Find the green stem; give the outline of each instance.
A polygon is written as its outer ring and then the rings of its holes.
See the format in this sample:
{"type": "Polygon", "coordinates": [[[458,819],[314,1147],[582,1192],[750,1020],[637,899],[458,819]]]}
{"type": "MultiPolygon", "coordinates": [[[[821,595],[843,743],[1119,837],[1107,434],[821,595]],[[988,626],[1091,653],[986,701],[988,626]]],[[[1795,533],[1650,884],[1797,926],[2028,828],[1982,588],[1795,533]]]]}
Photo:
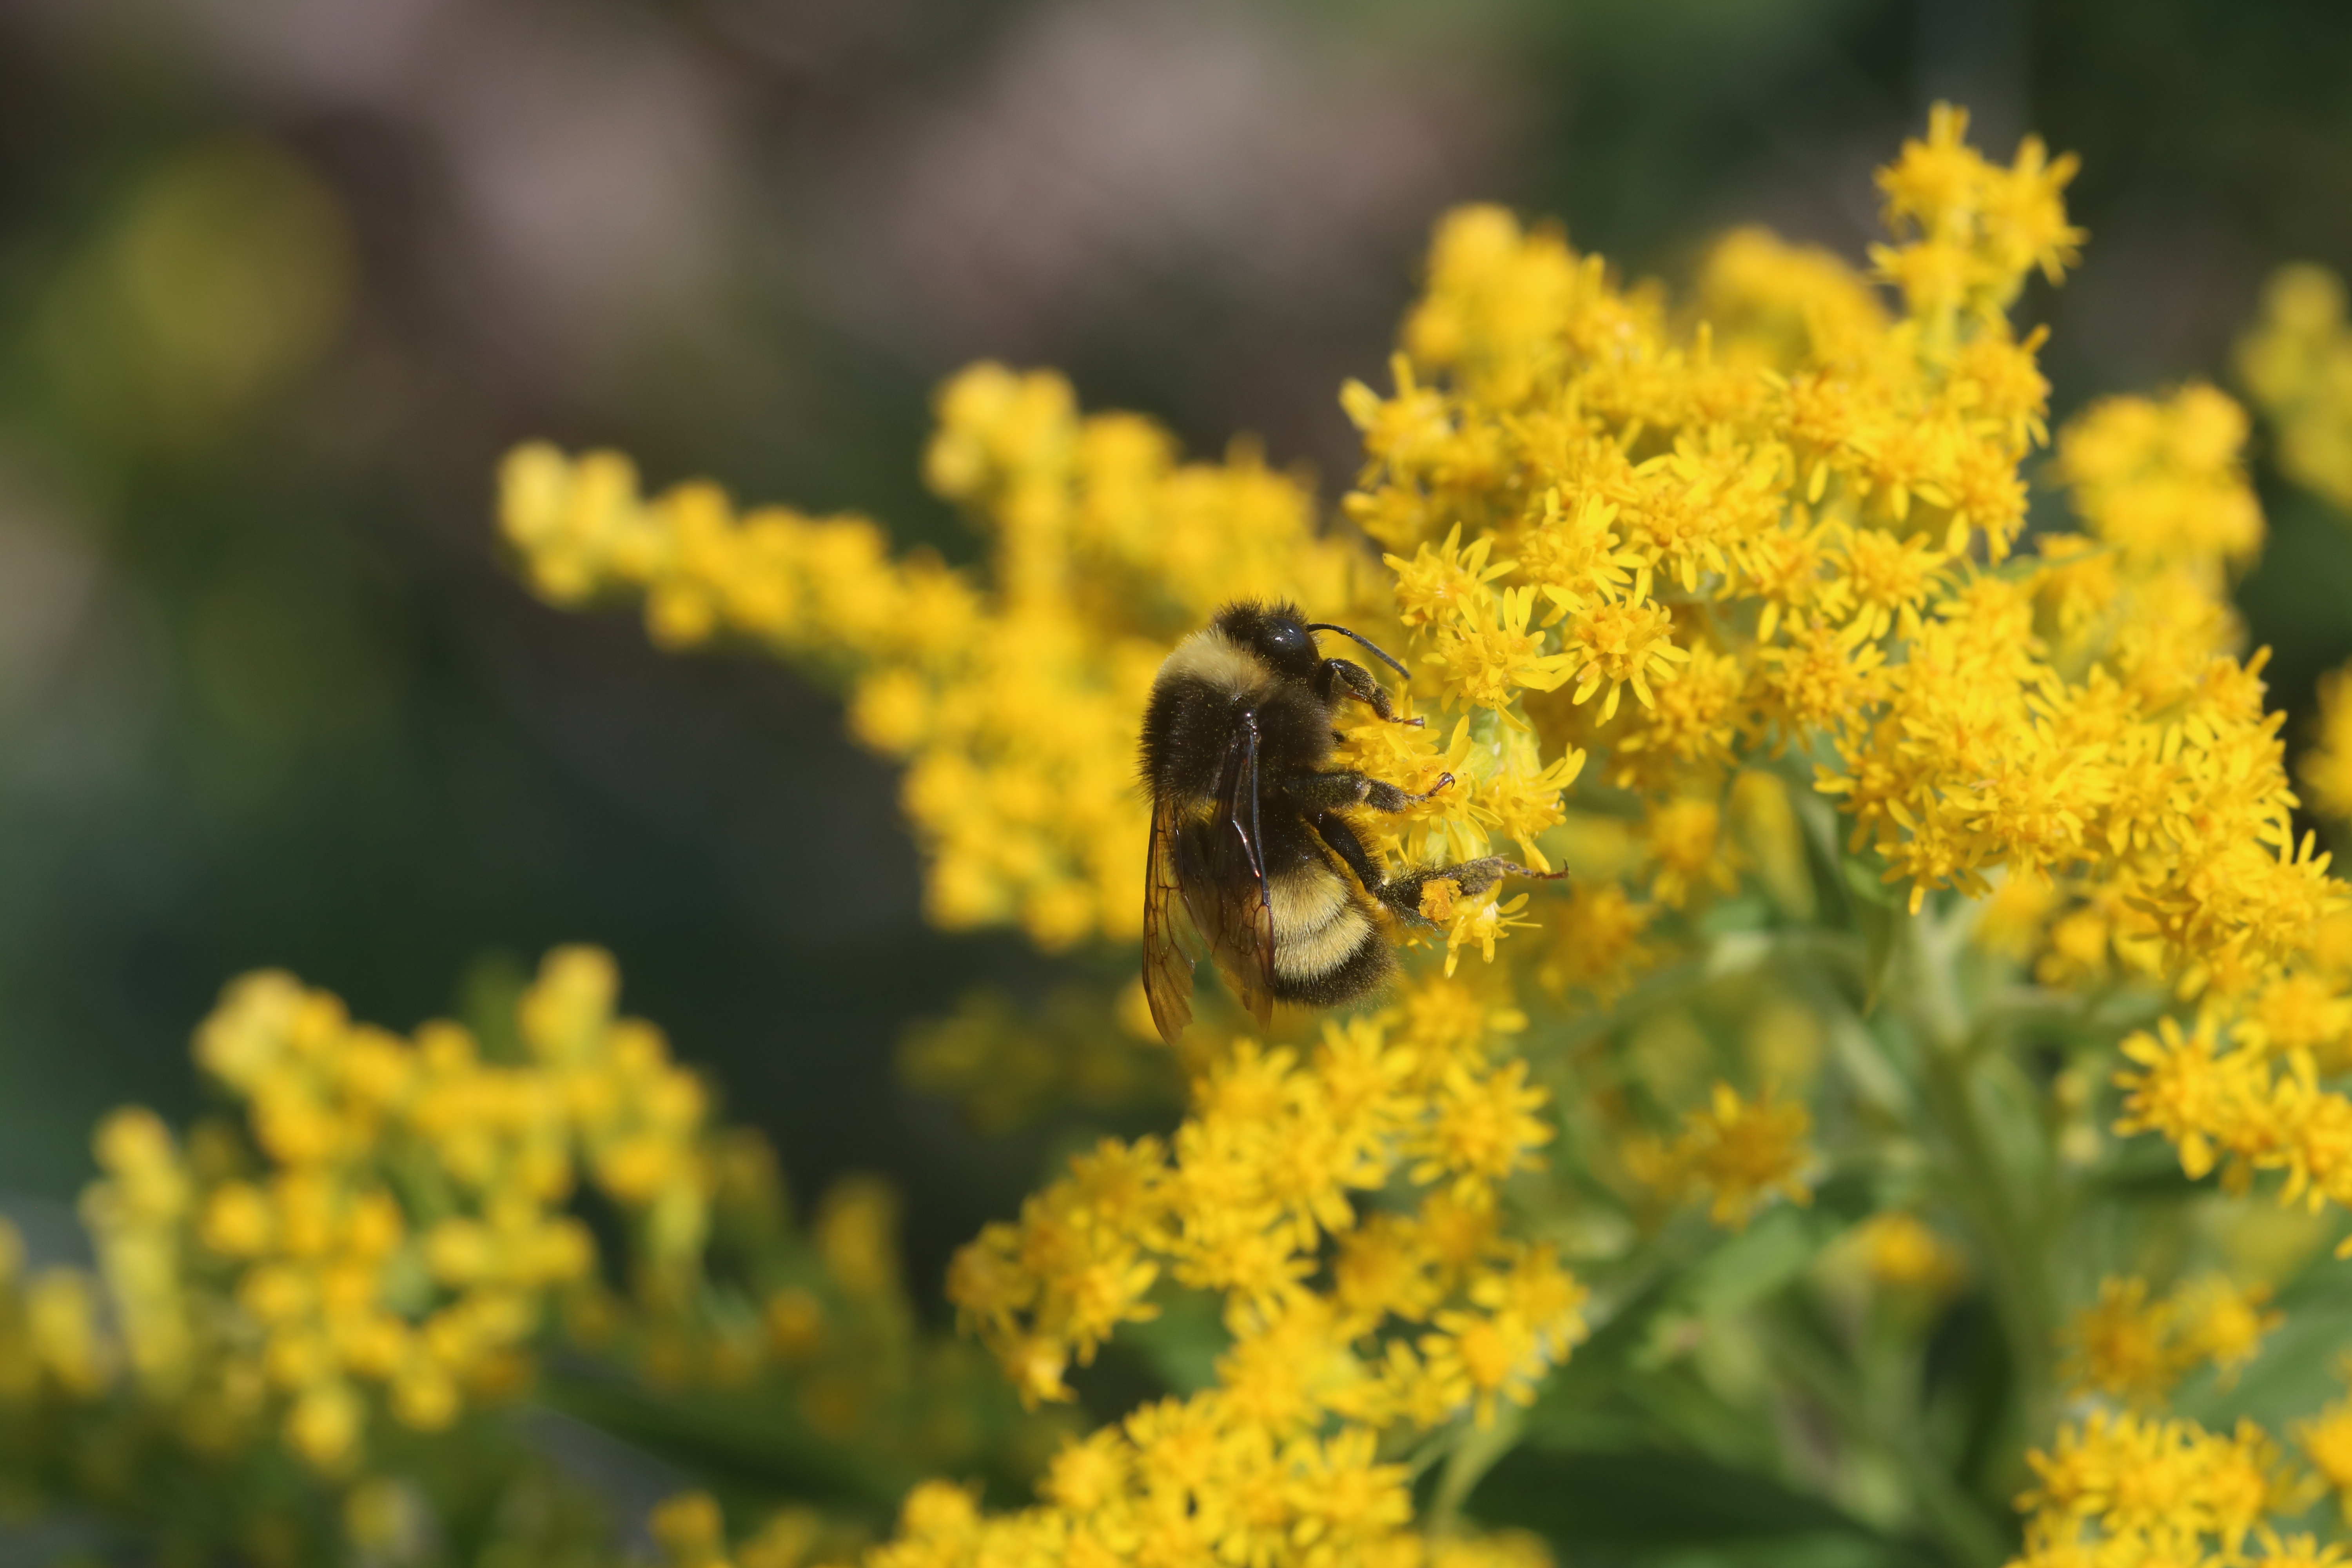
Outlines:
{"type": "Polygon", "coordinates": [[[2008,1540],[1997,1521],[1950,1477],[1919,1440],[1916,1430],[1878,1420],[1836,1362],[1800,1333],[1779,1324],[1766,1329],[1767,1342],[1777,1360],[1849,1434],[1882,1453],[1902,1472],[1926,1523],[1961,1564],[1990,1565],[2003,1563],[2010,1554],[2008,1540]]]}
{"type": "Polygon", "coordinates": [[[1958,934],[1927,918],[1912,923],[1916,1020],[1922,1029],[1928,1110],[1955,1161],[1950,1194],[1979,1232],[1995,1307],[2017,1369],[2019,1410],[2025,1434],[2041,1434],[2052,1415],[2052,1326],[2045,1258],[2053,1205],[2048,1194],[2021,1194],[2016,1173],[2004,1167],[1979,1110],[1972,1040],[1976,1035],[1957,984],[1958,934]]]}
{"type": "Polygon", "coordinates": [[[1463,1429],[1446,1458],[1427,1517],[1429,1534],[1443,1537],[1455,1529],[1463,1505],[1486,1472],[1517,1443],[1524,1423],[1523,1414],[1516,1405],[1498,1409],[1491,1425],[1482,1428],[1475,1426],[1463,1429]]]}

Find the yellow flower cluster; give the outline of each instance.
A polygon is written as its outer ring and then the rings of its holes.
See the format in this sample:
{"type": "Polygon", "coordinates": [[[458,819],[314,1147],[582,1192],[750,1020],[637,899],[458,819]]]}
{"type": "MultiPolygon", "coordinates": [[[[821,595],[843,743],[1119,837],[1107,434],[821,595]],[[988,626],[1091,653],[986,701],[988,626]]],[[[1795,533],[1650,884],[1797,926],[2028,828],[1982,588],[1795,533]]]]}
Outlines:
{"type": "MultiPolygon", "coordinates": [[[[2105,921],[2099,934],[2144,966],[2253,971],[2280,963],[2334,896],[2319,862],[2293,853],[2277,738],[2220,595],[2227,571],[2260,542],[2260,518],[2237,462],[2243,416],[2210,388],[2101,405],[2067,434],[2060,460],[2089,531],[2045,541],[2029,560],[2000,572],[2024,515],[2018,462],[2042,433],[2046,384],[1999,311],[2031,267],[2061,268],[2074,244],[2056,195],[2067,171],[2028,144],[2010,169],[1988,164],[1960,140],[1961,118],[1945,112],[1880,180],[1899,243],[1875,254],[1910,308],[1894,321],[1832,259],[1742,234],[1717,249],[1700,293],[1708,319],[1679,331],[1654,293],[1616,288],[1598,263],[1490,208],[1456,213],[1440,227],[1427,295],[1409,319],[1391,397],[1349,389],[1370,461],[1348,511],[1392,550],[1402,616],[1466,700],[1516,685],[1570,777],[1587,746],[1608,748],[1607,779],[1648,796],[1653,897],[1671,908],[1729,868],[1715,848],[1729,775],[1758,748],[1834,748],[1820,777],[1916,908],[1937,887],[1985,894],[1998,868],[2105,921]]],[[[1391,729],[1360,732],[1360,764],[1409,785],[1425,781],[1456,754],[1391,729]]]]}
{"type": "Polygon", "coordinates": [[[2025,1552],[2011,1568],[2101,1568],[2106,1564],[2180,1564],[2187,1568],[2212,1568],[2252,1561],[2294,1568],[2333,1568],[2347,1560],[2341,1546],[2320,1546],[2311,1535],[2283,1535],[2278,1516],[2301,1512],[2300,1489],[2284,1468],[2279,1447],[2251,1421],[2225,1436],[2186,1420],[2095,1412],[2080,1425],[2063,1426],[2051,1450],[2028,1456],[2038,1484],[2019,1501],[2028,1514],[2025,1552]]]}
{"type": "Polygon", "coordinates": [[[839,1542],[821,1515],[807,1508],[793,1507],[776,1510],[756,1532],[730,1547],[719,1506],[708,1492],[688,1492],[669,1499],[655,1510],[647,1524],[668,1568],[798,1568],[831,1554],[839,1542]]]}
{"type": "Polygon", "coordinates": [[[2352,327],[2347,327],[2345,285],[2336,274],[2309,264],[2279,268],[2265,287],[2258,321],[2237,344],[2238,370],[2252,398],[2277,427],[2277,460],[2287,476],[2334,503],[2339,510],[2352,511],[2352,327]]]}
{"type": "Polygon", "coordinates": [[[1138,1413],[1145,1449],[1130,1456],[1099,1441],[1064,1449],[1045,1483],[1059,1506],[1008,1521],[987,1518],[969,1489],[938,1480],[910,1491],[899,1516],[898,1539],[866,1556],[870,1568],[921,1568],[971,1563],[1111,1568],[1139,1563],[1300,1562],[1319,1568],[1548,1568],[1552,1558],[1538,1539],[1517,1532],[1456,1532],[1433,1540],[1397,1529],[1411,1514],[1405,1466],[1370,1464],[1368,1436],[1356,1430],[1319,1443],[1310,1436],[1284,1446],[1278,1465],[1252,1455],[1250,1485],[1231,1499],[1210,1493],[1211,1503],[1246,1510],[1193,1521],[1178,1518],[1197,1478],[1213,1482],[1239,1457],[1207,1421],[1172,1405],[1138,1413]],[[1139,1500],[1130,1528],[1098,1523],[1095,1502],[1122,1490],[1134,1490],[1139,1500]],[[1209,1536],[1224,1540],[1247,1556],[1210,1555],[1199,1543],[1209,1536]],[[1163,1460],[1188,1465],[1175,1473],[1141,1468],[1163,1460]]]}
{"type": "Polygon", "coordinates": [[[215,1465],[281,1442],[329,1483],[352,1482],[352,1509],[373,1520],[385,1485],[362,1468],[394,1431],[442,1433],[464,1413],[542,1387],[544,1344],[557,1329],[627,1386],[732,1392],[827,1444],[851,1443],[878,1491],[1012,1430],[1011,1400],[974,1387],[961,1346],[923,1347],[898,1278],[894,1196],[872,1180],[846,1179],[827,1194],[804,1241],[790,1236],[772,1157],[755,1135],[714,1127],[701,1081],[672,1060],[660,1030],[614,1013],[618,974],[601,951],[559,949],[486,1037],[441,1020],[404,1037],[351,1019],[338,999],[272,971],[237,980],[197,1033],[195,1057],[244,1112],[244,1126],[202,1122],[184,1145],[149,1111],[127,1109],[100,1124],[95,1148],[103,1174],[82,1204],[102,1279],[55,1268],[24,1280],[16,1236],[0,1225],[0,1425],[119,1415],[121,1428],[89,1427],[85,1442],[164,1444],[215,1465]],[[627,1297],[606,1285],[596,1243],[576,1208],[585,1188],[624,1229],[627,1297]]]}
{"type": "Polygon", "coordinates": [[[1686,1114],[1683,1131],[1670,1143],[1638,1136],[1626,1145],[1625,1160],[1640,1181],[1674,1199],[1687,1194],[1706,1197],[1714,1224],[1741,1230],[1776,1195],[1801,1205],[1811,1202],[1811,1178],[1820,1156],[1810,1145],[1811,1116],[1803,1104],[1765,1098],[1751,1103],[1727,1084],[1717,1080],[1706,1106],[1686,1114]]]}
{"type": "MultiPolygon", "coordinates": [[[[2017,463],[2041,433],[2045,384],[1999,311],[2030,266],[2060,267],[2073,241],[2055,204],[2064,171],[2028,147],[2007,171],[1981,162],[1943,114],[1881,179],[1900,243],[1875,258],[1906,292],[1906,315],[1873,321],[1866,289],[1827,260],[1745,235],[1718,252],[1701,293],[1714,321],[1679,332],[1654,294],[1615,288],[1599,265],[1487,208],[1447,219],[1387,398],[1349,390],[1370,461],[1349,512],[1391,549],[1403,618],[1468,691],[1517,683],[1539,735],[1567,760],[1606,750],[1605,778],[1644,795],[1651,899],[1672,909],[1726,862],[1712,855],[1739,759],[1776,746],[1822,756],[1817,787],[1842,799],[1853,837],[1918,909],[1936,888],[2004,896],[2000,931],[2054,984],[2144,977],[2199,996],[2242,1050],[2231,1070],[2136,1091],[2125,1127],[2171,1131],[2195,1174],[2218,1138],[2256,1167],[2286,1169],[2291,1191],[2352,1192],[2352,1167],[2335,1152],[2346,1102],[2313,1077],[2342,1035],[2344,985],[2311,943],[2343,900],[2322,857],[2294,840],[2281,738],[2224,595],[2231,573],[2260,548],[2263,523],[2241,465],[2245,416],[2210,387],[2098,404],[2063,435],[2057,467],[2084,524],[2003,568],[2023,512],[2017,463]],[[1544,599],[1555,633],[1487,658],[1484,627],[1528,625],[1528,595],[1544,599]],[[1635,702],[1591,701],[1628,686],[1635,702]]],[[[1629,896],[1585,888],[1561,922],[1623,956],[1647,922],[1629,896]]],[[[1414,787],[1445,763],[1433,744],[1417,767],[1361,765],[1414,787]]],[[[1569,983],[1597,984],[1571,951],[1554,968],[1569,983]]],[[[1401,753],[1418,738],[1391,731],[1365,741],[1401,753]]],[[[2168,1072],[2194,1073],[2200,1059],[2167,1049],[2168,1072]]]]}
{"type": "Polygon", "coordinates": [[[617,595],[641,595],[655,640],[679,648],[724,636],[752,642],[849,688],[851,729],[865,743],[908,764],[902,803],[926,852],[928,912],[950,929],[1013,921],[1049,950],[1099,936],[1129,942],[1139,935],[1147,808],[1133,788],[1135,737],[1150,679],[1175,642],[1234,596],[1289,595],[1328,620],[1354,616],[1374,574],[1358,551],[1318,536],[1308,491],[1238,444],[1223,464],[1183,463],[1166,432],[1134,415],[1078,416],[1064,379],[979,364],[944,386],[925,471],[934,491],[963,508],[992,549],[984,579],[919,552],[894,561],[879,529],[859,517],[816,520],[774,506],[739,514],[716,486],[693,482],[645,500],[628,460],[607,452],[570,458],[541,444],[513,452],[500,476],[503,527],[541,596],[564,606],[617,595]]]}
{"type": "Polygon", "coordinates": [[[2314,1417],[2296,1424],[2292,1433],[2323,1484],[2336,1495],[2345,1521],[2352,1525],[2352,1399],[2337,1398],[2314,1417]]]}
{"type": "Polygon", "coordinates": [[[0,1217],[0,1407],[22,1409],[47,1397],[84,1398],[102,1393],[118,1373],[121,1352],[100,1327],[98,1293],[87,1274],[68,1268],[46,1268],[27,1279],[24,1275],[25,1249],[21,1235],[11,1222],[0,1217]]]}
{"type": "Polygon", "coordinates": [[[2340,820],[2352,819],[2352,665],[2322,677],[2317,690],[2320,710],[2314,743],[2301,760],[2301,777],[2307,803],[2314,811],[2340,820]]]}
{"type": "Polygon", "coordinates": [[[949,1293],[1029,1398],[1066,1399],[1066,1369],[1087,1363],[1120,1324],[1157,1314],[1149,1295],[1160,1280],[1222,1296],[1231,1338],[1211,1390],[1148,1405],[1063,1453],[1048,1469],[1042,1509],[982,1521],[959,1492],[911,1503],[906,1537],[873,1561],[901,1566],[970,1561],[1417,1561],[1404,1466],[1385,1460],[1396,1440],[1465,1418],[1485,1428],[1504,1405],[1531,1400],[1536,1382],[1583,1336],[1583,1290],[1550,1248],[1505,1236],[1499,1193],[1513,1173],[1538,1166],[1552,1134],[1524,1061],[1495,1058],[1496,1037],[1525,1021],[1462,982],[1433,973],[1413,984],[1387,1012],[1327,1026],[1307,1052],[1242,1040],[1212,1058],[1192,1084],[1192,1110],[1172,1140],[1107,1141],[1025,1205],[1018,1223],[992,1225],[955,1259],[949,1293]]]}
{"type": "MultiPolygon", "coordinates": [[[[2256,404],[2276,427],[2276,460],[2286,476],[2329,501],[2339,515],[2352,513],[2352,324],[2347,324],[2345,285],[2336,274],[2313,265],[2283,267],[2267,283],[2258,321],[2238,344],[2238,368],[2256,404]]],[[[2352,666],[2324,677],[2319,689],[2320,714],[2313,746],[2302,761],[2301,776],[2311,809],[2336,819],[2352,818],[2352,666]]]]}
{"type": "Polygon", "coordinates": [[[530,1063],[488,1062],[473,1035],[453,1023],[428,1024],[410,1041],[350,1020],[335,998],[272,972],[238,981],[197,1036],[198,1062],[247,1106],[261,1171],[224,1170],[200,1184],[180,1167],[162,1126],[143,1112],[121,1112],[100,1131],[100,1156],[109,1173],[89,1200],[133,1363],[152,1377],[182,1378],[197,1327],[184,1292],[144,1289],[147,1275],[122,1265],[123,1248],[163,1245],[152,1229],[172,1219],[151,1196],[166,1186],[190,1187],[196,1247],[228,1265],[240,1318],[210,1368],[224,1388],[222,1406],[198,1406],[200,1420],[226,1423],[257,1415],[265,1394],[284,1396],[286,1440],[316,1466],[337,1468],[356,1456],[369,1418],[371,1388],[399,1424],[425,1431],[448,1426],[466,1397],[512,1392],[529,1374],[520,1350],[538,1331],[550,1297],[589,1278],[597,1252],[586,1227],[562,1208],[581,1173],[644,1226],[649,1268],[675,1291],[701,1250],[708,1194],[696,1151],[705,1110],[699,1084],[671,1064],[656,1030],[611,1015],[616,977],[603,954],[578,948],[556,952],[519,1011],[530,1063]]]}
{"type": "Polygon", "coordinates": [[[2186,1024],[2169,1016],[2126,1037],[2121,1049],[2131,1064],[2115,1078],[2126,1092],[2118,1131],[2159,1131],[2178,1145],[2184,1172],[2201,1178],[2226,1158],[2225,1182],[2242,1190],[2260,1170],[2283,1172],[2282,1201],[2352,1205],[2352,1100],[2322,1079],[2352,1065],[2352,921],[2339,914],[2315,927],[2304,966],[2265,976],[2241,997],[2209,1002],[2186,1024]]]}
{"type": "Polygon", "coordinates": [[[1887,1209],[1873,1215],[1851,1231],[1845,1240],[1850,1255],[1857,1259],[1870,1279],[1882,1286],[1937,1295],[1965,1279],[1965,1263],[1955,1247],[1915,1214],[1887,1209]]]}
{"type": "Polygon", "coordinates": [[[2150,1300],[2147,1280],[2137,1277],[2109,1277],[2102,1282],[2098,1302],[2077,1312],[2065,1335],[2070,1353],[2062,1373],[2076,1394],[2099,1394],[2144,1403],[2160,1398],[2185,1372],[2209,1364],[2227,1382],[2259,1354],[2264,1337],[2284,1321],[2281,1313],[2263,1310],[2270,1293],[2265,1286],[2241,1287],[2222,1274],[2210,1274],[2182,1285],[2166,1297],[2150,1300]]]}

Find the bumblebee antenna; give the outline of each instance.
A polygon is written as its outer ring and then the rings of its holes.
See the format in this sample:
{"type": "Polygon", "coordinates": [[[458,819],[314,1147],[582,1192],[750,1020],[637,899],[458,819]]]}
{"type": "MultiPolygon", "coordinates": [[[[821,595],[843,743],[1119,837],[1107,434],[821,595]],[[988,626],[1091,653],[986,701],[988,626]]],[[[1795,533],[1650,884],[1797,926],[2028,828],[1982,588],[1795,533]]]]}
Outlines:
{"type": "Polygon", "coordinates": [[[1307,625],[1307,631],[1332,631],[1355,640],[1376,657],[1396,670],[1399,675],[1409,681],[1411,678],[1409,670],[1397,659],[1355,631],[1337,625],[1318,623],[1307,625]]]}

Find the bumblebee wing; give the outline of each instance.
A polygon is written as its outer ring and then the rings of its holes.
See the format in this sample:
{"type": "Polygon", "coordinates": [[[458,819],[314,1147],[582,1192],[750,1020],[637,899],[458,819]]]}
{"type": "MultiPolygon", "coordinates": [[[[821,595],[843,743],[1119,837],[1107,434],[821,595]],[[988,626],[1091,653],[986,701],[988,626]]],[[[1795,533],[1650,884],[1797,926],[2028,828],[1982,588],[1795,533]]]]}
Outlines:
{"type": "Polygon", "coordinates": [[[1192,1001],[1193,956],[1180,923],[1187,918],[1179,880],[1179,819],[1174,801],[1163,798],[1155,807],[1150,833],[1143,921],[1142,978],[1152,1017],[1164,1041],[1174,1046],[1192,1016],[1192,1001]]]}
{"type": "Polygon", "coordinates": [[[1191,909],[1229,986],[1264,1028],[1271,1019],[1274,952],[1273,915],[1265,861],[1259,796],[1258,733],[1255,721],[1245,720],[1229,743],[1217,809],[1208,826],[1205,886],[1187,889],[1191,909]]]}

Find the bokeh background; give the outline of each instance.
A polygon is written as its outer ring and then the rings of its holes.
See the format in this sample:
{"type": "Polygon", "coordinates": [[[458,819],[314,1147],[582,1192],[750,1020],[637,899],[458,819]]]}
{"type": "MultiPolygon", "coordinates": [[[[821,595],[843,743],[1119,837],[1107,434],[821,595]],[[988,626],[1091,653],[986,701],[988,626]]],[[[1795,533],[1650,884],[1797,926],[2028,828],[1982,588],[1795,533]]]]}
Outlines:
{"type": "MultiPolygon", "coordinates": [[[[2093,237],[2076,279],[2033,293],[2060,416],[2103,393],[2219,376],[2268,268],[2289,258],[2352,267],[2352,7],[2161,0],[0,0],[0,1201],[47,1251],[68,1252],[92,1119],[122,1100],[190,1110],[186,1035],[231,974],[282,964],[396,1028],[506,990],[551,943],[591,940],[619,956],[627,998],[773,1137],[800,1191],[851,1168],[887,1171],[908,1189],[912,1269],[928,1295],[948,1248],[1018,1202],[1057,1134],[982,1139],[892,1075],[896,1041],[983,979],[1039,998],[1057,973],[1016,940],[928,932],[890,771],[845,741],[835,702],[756,658],[659,656],[630,617],[561,615],[531,601],[499,559],[489,507],[496,458],[529,436],[629,450],[655,485],[707,474],[746,499],[860,510],[960,560],[973,545],[916,479],[931,385],[973,357],[1066,367],[1088,404],[1149,411],[1207,450],[1246,430],[1338,494],[1353,468],[1339,382],[1378,377],[1432,217],[1456,200],[1503,199],[1634,271],[1679,279],[1724,226],[1758,221],[1858,259],[1876,224],[1870,174],[1940,96],[1969,103],[1995,153],[2029,128],[2084,158],[2073,207],[2093,237]]],[[[2273,540],[2240,598],[2299,729],[2318,672],[2352,654],[2352,533],[2265,476],[2273,540]]]]}

